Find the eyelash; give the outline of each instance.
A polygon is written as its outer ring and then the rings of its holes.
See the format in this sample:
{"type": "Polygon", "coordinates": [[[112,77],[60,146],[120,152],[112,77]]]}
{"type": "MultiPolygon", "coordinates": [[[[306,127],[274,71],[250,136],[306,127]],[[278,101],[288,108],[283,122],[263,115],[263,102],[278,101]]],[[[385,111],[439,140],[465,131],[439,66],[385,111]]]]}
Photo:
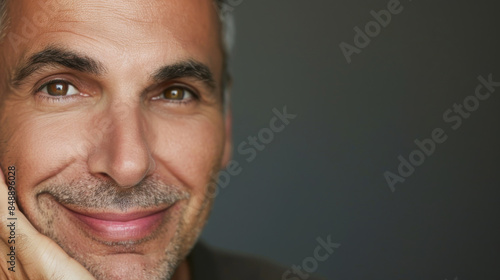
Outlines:
{"type": "MultiPolygon", "coordinates": [[[[186,106],[195,101],[199,100],[199,96],[197,92],[185,86],[177,85],[179,84],[175,84],[167,87],[162,91],[160,95],[155,96],[152,100],[157,101],[155,100],[160,100],[164,102],[173,104],[186,106]],[[177,87],[182,89],[190,93],[191,98],[184,100],[180,100],[180,101],[164,99],[161,96],[169,89],[174,88],[172,87],[177,87]]],[[[57,103],[68,102],[72,101],[77,98],[82,98],[81,94],[73,94],[75,95],[57,97],[48,95],[41,91],[50,84],[56,82],[63,82],[67,83],[73,87],[78,90],[78,88],[68,81],[63,79],[54,79],[44,83],[36,90],[35,95],[37,98],[44,102],[53,103],[51,104],[57,103]]]]}
{"type": "Polygon", "coordinates": [[[52,104],[59,103],[63,103],[68,102],[78,97],[73,96],[65,97],[56,98],[58,97],[50,97],[42,95],[37,95],[37,98],[44,102],[50,103],[52,104]]]}

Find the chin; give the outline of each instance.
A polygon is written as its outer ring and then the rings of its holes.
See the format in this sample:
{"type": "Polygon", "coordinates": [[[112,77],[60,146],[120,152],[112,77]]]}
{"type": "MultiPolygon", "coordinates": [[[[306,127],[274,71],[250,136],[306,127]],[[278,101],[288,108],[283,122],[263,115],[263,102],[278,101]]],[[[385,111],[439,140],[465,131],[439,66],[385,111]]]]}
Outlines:
{"type": "Polygon", "coordinates": [[[98,280],[126,280],[138,280],[142,279],[161,280],[167,280],[172,278],[180,262],[179,257],[174,254],[167,253],[163,258],[158,258],[129,254],[121,254],[109,255],[96,258],[88,258],[84,260],[79,260],[94,276],[98,280]]]}
{"type": "Polygon", "coordinates": [[[134,244],[134,242],[121,242],[117,244],[103,244],[98,241],[94,241],[85,245],[82,244],[81,240],[61,240],[54,238],[59,245],[72,257],[79,262],[98,280],[133,280],[137,279],[166,280],[171,279],[190,249],[181,246],[186,244],[183,238],[178,235],[179,231],[178,229],[173,237],[161,235],[157,239],[146,241],[140,244],[134,244]],[[164,240],[160,240],[163,236],[164,240]]]}

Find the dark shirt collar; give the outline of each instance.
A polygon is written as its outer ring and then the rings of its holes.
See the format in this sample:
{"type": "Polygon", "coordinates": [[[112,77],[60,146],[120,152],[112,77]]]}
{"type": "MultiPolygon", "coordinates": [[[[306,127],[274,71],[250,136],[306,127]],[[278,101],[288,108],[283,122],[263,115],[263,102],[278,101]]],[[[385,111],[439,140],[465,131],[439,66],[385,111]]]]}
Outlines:
{"type": "Polygon", "coordinates": [[[187,258],[189,264],[191,276],[191,280],[219,280],[219,277],[217,275],[215,259],[214,253],[208,248],[209,247],[200,240],[194,247],[190,253],[187,258]]]}

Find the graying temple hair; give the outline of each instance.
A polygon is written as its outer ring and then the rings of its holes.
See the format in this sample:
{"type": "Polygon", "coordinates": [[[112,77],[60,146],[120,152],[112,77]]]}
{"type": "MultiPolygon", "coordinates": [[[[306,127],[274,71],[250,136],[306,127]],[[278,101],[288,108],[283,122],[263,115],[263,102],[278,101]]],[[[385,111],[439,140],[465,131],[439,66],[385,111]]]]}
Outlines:
{"type": "MultiPolygon", "coordinates": [[[[230,84],[232,79],[230,70],[228,65],[235,42],[236,31],[234,17],[231,12],[224,12],[223,5],[228,5],[225,0],[216,0],[217,8],[222,27],[221,33],[222,37],[223,50],[224,54],[224,71],[222,80],[223,102],[224,113],[226,113],[230,105],[230,84]]],[[[0,0],[1,2],[6,0],[0,0]]]]}
{"type": "Polygon", "coordinates": [[[8,23],[7,20],[7,11],[6,7],[7,3],[7,0],[0,0],[0,41],[4,38],[6,34],[5,31],[7,27],[8,23]]]}
{"type": "MultiPolygon", "coordinates": [[[[225,0],[216,0],[220,21],[221,19],[222,26],[221,35],[222,33],[223,47],[226,55],[230,55],[234,46],[236,33],[234,17],[231,12],[224,12],[223,5],[227,5],[225,0]]],[[[2,2],[6,0],[0,0],[2,2]]]]}

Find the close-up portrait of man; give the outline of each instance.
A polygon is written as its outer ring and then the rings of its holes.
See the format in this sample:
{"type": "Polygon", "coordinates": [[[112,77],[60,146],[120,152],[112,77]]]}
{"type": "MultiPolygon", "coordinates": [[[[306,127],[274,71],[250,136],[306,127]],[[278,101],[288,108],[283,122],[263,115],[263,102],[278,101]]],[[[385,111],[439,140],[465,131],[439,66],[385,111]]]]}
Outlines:
{"type": "Polygon", "coordinates": [[[316,280],[320,279],[431,280],[499,279],[499,199],[500,113],[499,1],[351,0],[0,0],[0,247],[0,280],[88,280],[316,280]]]}
{"type": "Polygon", "coordinates": [[[2,279],[168,279],[277,279],[285,271],[259,260],[238,260],[227,255],[217,255],[201,245],[193,249],[209,214],[216,191],[216,174],[228,165],[232,154],[230,92],[230,78],[226,64],[230,39],[229,23],[221,12],[222,2],[210,0],[96,1],[56,0],[1,0],[0,135],[0,162],[8,187],[2,183],[1,207],[2,229],[2,279]]]}

